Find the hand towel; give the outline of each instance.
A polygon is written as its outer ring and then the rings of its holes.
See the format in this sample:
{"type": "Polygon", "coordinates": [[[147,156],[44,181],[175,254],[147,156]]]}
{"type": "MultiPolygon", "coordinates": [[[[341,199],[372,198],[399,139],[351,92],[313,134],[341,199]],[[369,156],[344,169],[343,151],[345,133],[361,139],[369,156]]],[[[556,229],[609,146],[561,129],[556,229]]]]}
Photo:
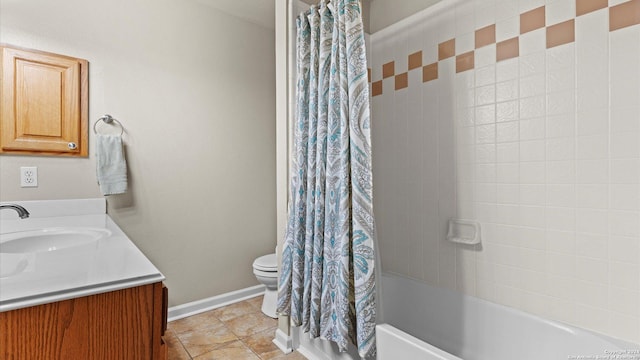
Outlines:
{"type": "Polygon", "coordinates": [[[123,147],[122,138],[120,135],[106,135],[98,134],[96,138],[97,179],[100,187],[101,192],[105,195],[121,194],[126,192],[127,188],[127,170],[123,147]]]}

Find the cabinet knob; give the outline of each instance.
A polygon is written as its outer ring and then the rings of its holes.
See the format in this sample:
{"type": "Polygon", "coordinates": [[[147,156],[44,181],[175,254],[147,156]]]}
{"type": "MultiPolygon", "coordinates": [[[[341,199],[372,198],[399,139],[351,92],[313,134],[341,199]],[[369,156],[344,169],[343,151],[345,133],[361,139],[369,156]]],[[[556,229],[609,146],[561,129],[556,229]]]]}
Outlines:
{"type": "Polygon", "coordinates": [[[77,147],[76,143],[72,142],[70,142],[68,143],[68,147],[70,150],[74,150],[78,148],[77,147]]]}

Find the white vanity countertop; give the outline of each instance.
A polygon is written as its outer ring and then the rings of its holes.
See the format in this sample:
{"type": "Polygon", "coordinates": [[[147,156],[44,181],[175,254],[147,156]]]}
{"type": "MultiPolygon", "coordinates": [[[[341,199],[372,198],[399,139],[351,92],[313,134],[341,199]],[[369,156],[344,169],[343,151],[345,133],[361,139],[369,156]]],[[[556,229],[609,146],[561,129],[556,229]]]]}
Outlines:
{"type": "Polygon", "coordinates": [[[0,312],[137,286],[163,281],[164,277],[113,221],[105,212],[106,207],[104,199],[86,199],[82,200],[27,201],[10,203],[22,205],[33,214],[27,219],[19,219],[13,210],[3,210],[0,219],[0,234],[6,235],[10,233],[48,228],[89,228],[107,230],[109,235],[86,244],[49,251],[21,253],[0,253],[0,266],[4,267],[4,275],[0,276],[0,312]],[[19,264],[13,272],[10,264],[19,264]]]}

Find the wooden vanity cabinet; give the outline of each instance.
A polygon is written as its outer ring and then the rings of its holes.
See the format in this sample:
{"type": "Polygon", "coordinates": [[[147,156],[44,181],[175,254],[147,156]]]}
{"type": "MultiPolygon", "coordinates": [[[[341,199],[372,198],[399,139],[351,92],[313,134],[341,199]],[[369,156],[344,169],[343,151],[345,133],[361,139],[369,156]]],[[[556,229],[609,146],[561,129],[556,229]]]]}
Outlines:
{"type": "Polygon", "coordinates": [[[163,340],[167,318],[167,289],[161,282],[146,285],[4,312],[0,312],[0,360],[67,360],[71,359],[140,360],[165,360],[167,356],[167,347],[163,340]]]}

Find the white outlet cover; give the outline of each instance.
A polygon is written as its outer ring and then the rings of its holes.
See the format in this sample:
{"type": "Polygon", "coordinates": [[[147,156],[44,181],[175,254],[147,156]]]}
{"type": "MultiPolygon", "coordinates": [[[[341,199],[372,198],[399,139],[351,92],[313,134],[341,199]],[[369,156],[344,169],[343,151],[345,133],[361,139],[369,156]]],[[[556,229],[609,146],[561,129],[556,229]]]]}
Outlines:
{"type": "Polygon", "coordinates": [[[21,187],[38,187],[38,178],[37,167],[20,167],[20,173],[21,187]]]}

